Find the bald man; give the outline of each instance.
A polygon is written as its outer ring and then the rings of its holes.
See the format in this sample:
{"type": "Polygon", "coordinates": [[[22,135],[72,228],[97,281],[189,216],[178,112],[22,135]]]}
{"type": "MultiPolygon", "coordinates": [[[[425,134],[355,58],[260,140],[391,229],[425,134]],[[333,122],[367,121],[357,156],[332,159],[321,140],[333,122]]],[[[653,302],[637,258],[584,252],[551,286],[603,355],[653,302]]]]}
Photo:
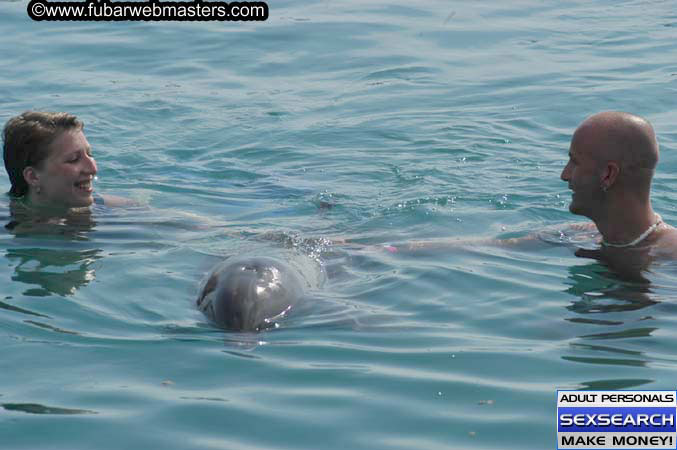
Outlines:
{"type": "MultiPolygon", "coordinates": [[[[664,222],[652,209],[650,198],[651,183],[659,152],[654,130],[648,121],[632,114],[620,112],[601,112],[586,119],[575,131],[570,146],[569,154],[570,158],[561,175],[562,180],[566,181],[572,191],[572,199],[569,209],[574,214],[586,216],[592,220],[593,224],[572,224],[571,229],[598,230],[601,235],[600,247],[595,250],[577,249],[576,256],[595,258],[605,262],[614,270],[627,278],[641,279],[641,273],[655,258],[677,258],[677,230],[664,222]]],[[[513,246],[528,246],[539,241],[537,232],[522,238],[484,241],[438,240],[387,245],[379,247],[393,253],[443,250],[452,246],[479,243],[513,246]]]]}
{"type": "Polygon", "coordinates": [[[566,181],[573,194],[569,209],[573,214],[582,215],[591,219],[603,238],[599,250],[590,251],[581,249],[575,253],[579,256],[601,259],[613,266],[633,266],[642,270],[653,259],[660,256],[677,257],[677,230],[664,222],[652,208],[650,198],[651,183],[659,154],[659,148],[653,128],[647,120],[629,113],[608,111],[589,116],[574,132],[569,151],[569,160],[561,174],[561,180],[566,181]]]}

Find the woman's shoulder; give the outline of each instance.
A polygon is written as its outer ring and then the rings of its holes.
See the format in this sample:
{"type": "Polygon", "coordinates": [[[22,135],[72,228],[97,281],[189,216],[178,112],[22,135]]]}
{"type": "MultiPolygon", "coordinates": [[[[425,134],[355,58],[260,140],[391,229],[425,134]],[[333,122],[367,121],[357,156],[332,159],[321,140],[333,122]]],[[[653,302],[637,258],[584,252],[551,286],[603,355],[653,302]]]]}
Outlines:
{"type": "Polygon", "coordinates": [[[140,204],[133,200],[123,197],[106,194],[99,194],[94,197],[94,201],[96,204],[103,205],[109,207],[127,207],[140,206],[140,204]]]}

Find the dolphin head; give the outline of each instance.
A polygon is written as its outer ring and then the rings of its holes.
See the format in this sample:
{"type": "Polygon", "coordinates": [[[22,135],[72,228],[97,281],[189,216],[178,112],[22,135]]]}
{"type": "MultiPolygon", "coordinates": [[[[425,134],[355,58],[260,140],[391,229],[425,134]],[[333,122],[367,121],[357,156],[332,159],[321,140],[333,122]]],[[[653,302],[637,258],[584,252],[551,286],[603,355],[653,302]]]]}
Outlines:
{"type": "Polygon", "coordinates": [[[277,261],[270,258],[248,258],[224,263],[212,272],[201,291],[198,301],[198,307],[212,320],[219,325],[230,330],[255,331],[271,327],[274,319],[290,309],[302,292],[301,283],[291,270],[277,261]]]}

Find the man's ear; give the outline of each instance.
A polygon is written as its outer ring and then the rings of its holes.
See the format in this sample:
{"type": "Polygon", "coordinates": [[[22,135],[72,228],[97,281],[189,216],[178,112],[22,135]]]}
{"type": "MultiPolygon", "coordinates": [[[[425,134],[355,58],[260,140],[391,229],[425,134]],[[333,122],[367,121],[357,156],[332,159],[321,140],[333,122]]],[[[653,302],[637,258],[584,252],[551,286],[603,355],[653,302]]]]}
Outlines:
{"type": "Polygon", "coordinates": [[[601,181],[603,188],[608,189],[614,184],[617,179],[620,172],[619,164],[613,161],[609,161],[605,166],[601,177],[601,181]]]}
{"type": "Polygon", "coordinates": [[[24,179],[28,185],[34,188],[39,185],[39,175],[35,168],[31,166],[26,166],[23,171],[23,175],[24,179]]]}

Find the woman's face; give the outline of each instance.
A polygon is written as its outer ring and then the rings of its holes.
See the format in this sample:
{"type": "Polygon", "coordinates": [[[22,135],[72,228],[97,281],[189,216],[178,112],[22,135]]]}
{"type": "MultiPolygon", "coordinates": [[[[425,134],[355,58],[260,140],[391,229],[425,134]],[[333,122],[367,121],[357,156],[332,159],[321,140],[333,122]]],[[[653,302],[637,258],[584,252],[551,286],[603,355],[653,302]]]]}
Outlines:
{"type": "Polygon", "coordinates": [[[64,207],[69,208],[90,206],[93,202],[93,179],[97,172],[97,166],[91,154],[91,148],[82,130],[67,130],[58,135],[56,139],[50,144],[48,151],[49,156],[43,161],[40,169],[34,169],[37,181],[33,186],[38,188],[39,192],[38,196],[39,202],[52,207],[64,207]]]}

